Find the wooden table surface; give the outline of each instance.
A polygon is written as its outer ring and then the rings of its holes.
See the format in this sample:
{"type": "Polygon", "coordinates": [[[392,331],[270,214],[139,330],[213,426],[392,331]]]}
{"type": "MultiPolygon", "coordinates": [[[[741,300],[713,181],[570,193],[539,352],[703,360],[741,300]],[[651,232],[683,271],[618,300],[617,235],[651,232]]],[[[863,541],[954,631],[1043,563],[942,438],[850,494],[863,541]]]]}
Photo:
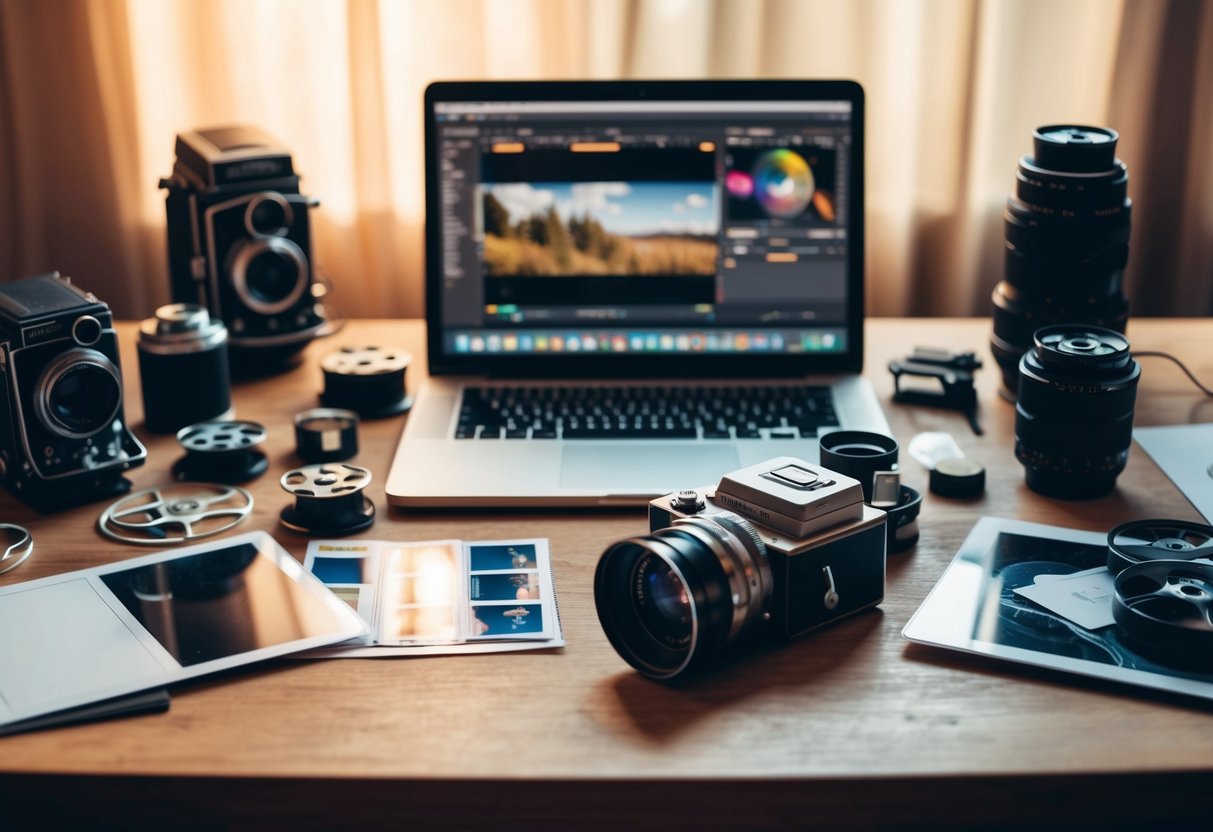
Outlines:
{"type": "MultiPolygon", "coordinates": [[[[927,824],[939,828],[1108,825],[1186,815],[1213,783],[1213,707],[907,645],[899,633],[944,570],[975,520],[985,514],[1102,531],[1131,518],[1200,516],[1136,446],[1112,496],[1089,502],[1054,502],[1028,491],[1012,452],[1013,408],[998,396],[999,373],[988,352],[989,320],[870,320],[865,365],[902,446],[920,431],[946,430],[989,471],[985,497],[970,503],[926,495],[917,547],[889,557],[887,597],[879,609],[776,649],[757,650],[687,683],[670,687],[639,677],[616,655],[599,629],[592,596],[592,570],[606,544],[647,529],[645,511],[404,511],[387,507],[382,487],[404,418],[362,423],[358,463],[371,469],[378,520],[362,537],[397,540],[549,537],[568,647],[559,651],[439,658],[281,661],[178,687],[166,713],[0,739],[0,823],[54,819],[83,826],[205,828],[349,825],[369,817],[427,828],[778,828],[820,821],[825,829],[927,824]],[[892,404],[887,362],[919,345],[975,350],[987,366],[977,373],[984,437],[974,436],[958,413],[892,404]]],[[[277,485],[280,474],[295,465],[291,416],[318,403],[321,358],[341,345],[405,346],[417,359],[407,375],[411,390],[424,378],[423,328],[419,322],[355,321],[334,337],[311,344],[297,369],[235,388],[238,416],[267,425],[270,472],[251,485],[257,508],[238,531],[267,530],[301,560],[307,543],[278,527],[278,511],[291,500],[277,485]]],[[[0,586],[146,553],[102,538],[93,527],[103,503],[41,517],[5,493],[0,496],[2,519],[28,525],[38,542],[33,559],[0,579],[0,586]]],[[[1213,422],[1213,407],[1170,362],[1144,357],[1136,424],[1213,422]]],[[[1213,381],[1213,321],[1133,320],[1129,334],[1136,349],[1165,350],[1182,357],[1206,382],[1213,381]]],[[[174,439],[143,432],[132,324],[121,326],[129,422],[149,447],[148,463],[129,474],[136,489],[165,483],[179,453],[174,439]]],[[[904,482],[926,492],[926,470],[903,455],[904,482]]]]}

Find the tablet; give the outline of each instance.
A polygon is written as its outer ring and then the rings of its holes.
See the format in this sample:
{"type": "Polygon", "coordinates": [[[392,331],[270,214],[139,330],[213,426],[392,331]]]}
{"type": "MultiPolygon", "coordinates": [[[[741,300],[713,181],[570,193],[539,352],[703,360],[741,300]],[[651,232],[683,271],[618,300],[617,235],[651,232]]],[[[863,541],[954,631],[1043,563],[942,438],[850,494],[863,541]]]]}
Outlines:
{"type": "Polygon", "coordinates": [[[975,525],[949,567],[902,632],[911,641],[1104,680],[1213,700],[1213,666],[1207,670],[1171,666],[1146,655],[1111,619],[1110,577],[1101,584],[1097,579],[1106,574],[1107,533],[1076,530],[983,516],[975,525]],[[1078,598],[1083,612],[1075,612],[1059,601],[1078,598]]]}
{"type": "Polygon", "coordinates": [[[366,631],[363,621],[265,532],[256,532],[0,588],[0,725],[138,691],[159,687],[263,660],[358,637],[366,631]]]}

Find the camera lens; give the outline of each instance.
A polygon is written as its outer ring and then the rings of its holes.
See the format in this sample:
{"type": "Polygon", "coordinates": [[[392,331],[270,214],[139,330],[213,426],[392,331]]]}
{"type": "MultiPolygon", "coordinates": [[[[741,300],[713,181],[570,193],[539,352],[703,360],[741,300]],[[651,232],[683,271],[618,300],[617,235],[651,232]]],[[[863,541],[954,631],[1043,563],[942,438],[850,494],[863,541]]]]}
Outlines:
{"type": "Polygon", "coordinates": [[[283,235],[292,221],[293,213],[289,204],[280,193],[263,193],[250,200],[245,212],[245,226],[249,233],[255,236],[283,235]]]}
{"type": "Polygon", "coordinates": [[[307,286],[308,264],[301,250],[290,240],[280,237],[267,237],[249,242],[237,249],[232,260],[231,277],[233,286],[241,302],[256,312],[266,315],[276,315],[290,309],[302,296],[307,286]]]}
{"type": "Polygon", "coordinates": [[[1109,492],[1126,464],[1131,439],[1136,389],[1141,369],[1130,353],[1128,340],[1113,330],[1081,325],[1059,325],[1040,329],[1034,335],[1034,346],[1020,361],[1015,427],[1017,459],[1025,466],[1026,482],[1034,491],[1049,496],[1070,499],[1094,498],[1109,492]]]}
{"type": "Polygon", "coordinates": [[[73,349],[61,354],[46,367],[39,379],[34,392],[35,411],[45,426],[58,435],[70,438],[85,438],[93,435],[110,425],[121,407],[122,395],[121,384],[117,368],[104,354],[92,349],[73,349]]]}
{"type": "Polygon", "coordinates": [[[1123,290],[1123,274],[1128,256],[1131,202],[1127,195],[1128,175],[1125,165],[1114,157],[1119,134],[1106,128],[1063,125],[1038,127],[1033,136],[1033,155],[1023,157],[1018,165],[1014,193],[1008,198],[1004,218],[1006,251],[1003,280],[995,287],[991,349],[1002,372],[1005,391],[1013,396],[1018,388],[1019,360],[1032,345],[1032,335],[1037,328],[1064,323],[1089,324],[1123,333],[1129,309],[1123,290]]]}
{"type": "Polygon", "coordinates": [[[672,525],[647,536],[620,541],[605,550],[595,574],[595,600],[600,623],[615,650],[637,670],[656,679],[672,679],[738,637],[769,613],[772,584],[766,549],[755,529],[745,520],[729,512],[676,519],[672,525]]]}

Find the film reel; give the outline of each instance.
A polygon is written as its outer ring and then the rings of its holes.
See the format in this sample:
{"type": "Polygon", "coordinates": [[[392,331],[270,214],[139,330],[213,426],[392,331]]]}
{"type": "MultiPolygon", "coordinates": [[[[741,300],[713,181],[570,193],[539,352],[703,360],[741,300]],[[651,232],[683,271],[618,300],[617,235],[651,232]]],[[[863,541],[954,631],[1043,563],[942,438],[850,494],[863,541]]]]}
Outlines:
{"type": "Polygon", "coordinates": [[[1199,558],[1213,559],[1213,527],[1186,521],[1158,519],[1149,519],[1126,523],[1112,529],[1108,535],[1108,553],[1107,568],[1113,575],[1117,575],[1130,566],[1143,562],[1163,560],[1187,561],[1199,558]]]}
{"type": "Polygon", "coordinates": [[[324,391],[320,397],[321,403],[327,407],[351,410],[364,418],[382,418],[405,412],[412,406],[413,398],[406,394],[405,374],[412,357],[404,351],[370,346],[363,348],[344,348],[325,357],[321,364],[325,385],[324,391]]]}
{"type": "Polygon", "coordinates": [[[1172,560],[1156,560],[1139,563],[1127,568],[1116,578],[1113,602],[1113,616],[1116,622],[1145,652],[1166,662],[1192,666],[1207,666],[1213,662],[1213,563],[1172,560]]]}
{"type": "Polygon", "coordinates": [[[0,533],[10,541],[0,554],[0,574],[4,574],[22,564],[33,552],[33,538],[29,531],[25,528],[16,524],[0,523],[0,533]]]}
{"type": "Polygon", "coordinates": [[[185,427],[177,433],[177,440],[186,451],[186,455],[174,463],[172,470],[174,477],[180,480],[234,484],[246,482],[264,473],[268,467],[267,456],[257,448],[267,438],[267,430],[263,425],[248,421],[206,421],[185,427]]]}
{"type": "Polygon", "coordinates": [[[220,533],[236,526],[253,510],[253,496],[245,489],[228,485],[204,483],[179,483],[142,490],[118,500],[103,511],[98,520],[98,529],[105,536],[126,544],[163,546],[183,543],[220,533]]]}
{"type": "Polygon", "coordinates": [[[375,505],[362,493],[371,481],[371,473],[365,468],[342,463],[308,465],[289,471],[280,480],[282,489],[295,496],[296,502],[282,509],[280,520],[286,528],[297,533],[320,536],[343,536],[364,530],[373,524],[375,516],[375,505]]]}

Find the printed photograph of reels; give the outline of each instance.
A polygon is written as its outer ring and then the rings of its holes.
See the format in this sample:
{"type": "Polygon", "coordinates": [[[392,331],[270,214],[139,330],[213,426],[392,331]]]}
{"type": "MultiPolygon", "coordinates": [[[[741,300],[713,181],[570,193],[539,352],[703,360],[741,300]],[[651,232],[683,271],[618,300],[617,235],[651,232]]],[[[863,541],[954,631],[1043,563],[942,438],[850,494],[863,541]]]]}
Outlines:
{"type": "Polygon", "coordinates": [[[1112,609],[1115,622],[1132,640],[1132,644],[1151,658],[1167,664],[1206,671],[1213,667],[1213,564],[1205,561],[1169,560],[1152,560],[1139,563],[1125,569],[1116,577],[1112,609]]]}
{"type": "Polygon", "coordinates": [[[411,407],[413,400],[406,392],[405,374],[412,357],[402,350],[371,346],[360,348],[347,347],[326,356],[321,363],[325,387],[319,399],[325,407],[352,410],[365,419],[383,418],[405,412],[411,407]]]}
{"type": "Polygon", "coordinates": [[[1147,519],[1125,523],[1116,527],[1109,532],[1107,540],[1108,559],[1107,568],[1115,576],[1131,566],[1144,562],[1163,560],[1187,561],[1197,559],[1213,559],[1213,527],[1189,521],[1161,519],[1147,519]]]}
{"type": "Polygon", "coordinates": [[[324,463],[296,468],[284,474],[280,481],[282,489],[295,497],[295,503],[284,508],[280,515],[282,525],[293,532],[316,536],[344,536],[367,529],[374,523],[375,505],[363,493],[371,481],[371,474],[366,468],[342,463],[324,463]]]}

